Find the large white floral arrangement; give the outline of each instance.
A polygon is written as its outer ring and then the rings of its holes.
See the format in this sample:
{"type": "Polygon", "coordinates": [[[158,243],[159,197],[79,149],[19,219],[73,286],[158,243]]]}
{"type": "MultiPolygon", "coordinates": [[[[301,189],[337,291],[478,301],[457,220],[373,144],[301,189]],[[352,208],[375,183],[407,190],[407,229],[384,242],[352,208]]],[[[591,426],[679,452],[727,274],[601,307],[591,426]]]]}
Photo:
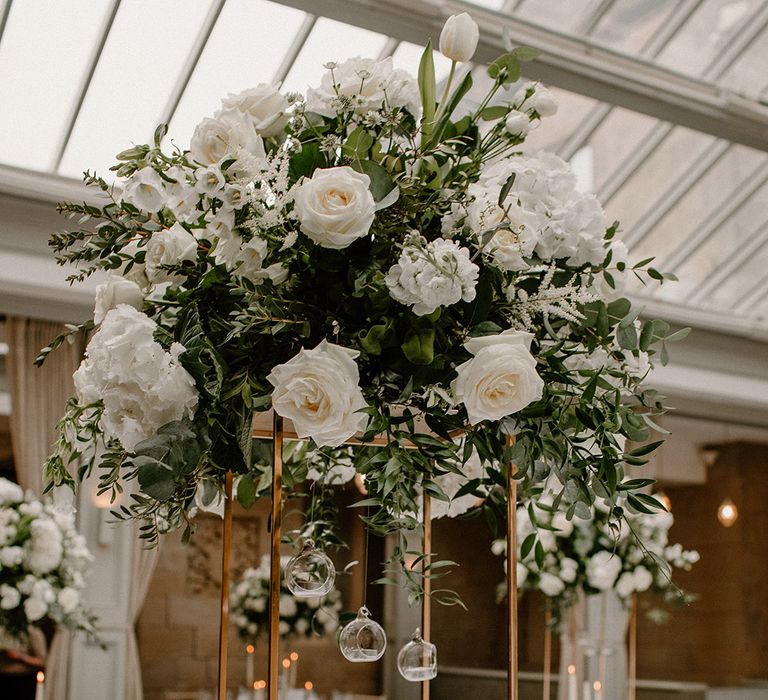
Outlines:
{"type": "MultiPolygon", "coordinates": [[[[253,413],[271,408],[290,421],[298,435],[326,448],[384,436],[384,446],[356,451],[355,467],[366,479],[369,528],[380,533],[416,528],[422,491],[446,502],[440,478],[472,471],[457,496],[486,495],[489,509],[503,504],[506,465],[514,462],[524,487],[555,472],[564,486],[559,503],[568,515],[591,505],[597,487],[613,497],[627,461],[642,462],[642,454],[625,454],[615,434],[643,443],[663,407],[657,395],[641,387],[654,358],[675,335],[663,321],[644,321],[620,293],[629,274],[660,282],[664,277],[644,260],[632,266],[594,196],[580,192],[569,165],[553,154],[523,152],[525,134],[557,109],[551,94],[540,84],[520,83],[521,64],[536,52],[515,48],[488,66],[489,88],[479,103],[463,106],[474,79],[453,69],[439,100],[430,45],[426,48],[417,79],[384,60],[357,58],[328,65],[321,83],[301,95],[264,84],[223,99],[220,110],[197,126],[187,149],[163,150],[164,125],[158,128],[153,145],[137,145],[117,155],[116,186],[87,172],[86,182],[104,195],[104,205],[64,204],[60,209],[87,227],[54,235],[52,243],[60,262],[82,265],[76,281],[99,269],[111,274],[98,291],[94,319],[77,330],[94,330],[47,476],[56,485],[75,483],[70,467],[85,449],[85,472],[97,466],[104,488],[121,488],[121,478],[137,478],[140,493],[122,513],[149,521],[146,537],[154,539],[158,521],[188,528],[199,485],[221,489],[227,470],[238,474],[237,497],[249,507],[265,474],[250,438],[253,413]],[[535,468],[547,457],[547,474],[535,468]]],[[[469,61],[477,43],[477,25],[465,14],[448,21],[439,47],[455,63],[469,61]]],[[[629,502],[654,507],[645,496],[629,494],[629,502]]],[[[393,556],[405,564],[405,538],[393,556]]]]}
{"type": "Polygon", "coordinates": [[[84,538],[75,530],[73,515],[59,512],[51,504],[41,502],[13,482],[0,478],[0,629],[10,638],[23,639],[31,626],[43,626],[47,623],[61,624],[72,630],[79,629],[93,634],[93,617],[84,607],[81,598],[85,583],[85,575],[93,558],[86,546],[84,538]]]}
{"type": "MultiPolygon", "coordinates": [[[[292,595],[282,578],[279,617],[279,632],[281,637],[302,637],[333,635],[338,627],[342,605],[340,591],[334,590],[325,597],[309,598],[297,598],[292,595]]],[[[241,578],[233,584],[230,598],[231,610],[231,618],[243,640],[249,642],[255,642],[258,637],[267,632],[269,615],[268,609],[269,601],[270,571],[269,556],[263,556],[258,568],[247,568],[241,578]]],[[[282,563],[283,568],[289,559],[285,556],[282,563]]]]}
{"type": "MultiPolygon", "coordinates": [[[[597,499],[590,517],[586,519],[575,517],[571,521],[552,508],[553,500],[550,494],[521,504],[517,511],[518,542],[517,581],[519,591],[537,590],[553,601],[556,610],[561,612],[575,603],[580,593],[591,595],[612,589],[627,605],[634,594],[649,591],[658,594],[665,602],[684,601],[688,597],[672,580],[673,569],[689,570],[700,558],[696,550],[684,550],[682,544],[669,542],[669,531],[674,521],[673,515],[665,510],[652,513],[629,512],[619,521],[612,515],[611,508],[601,499],[597,499]]],[[[496,554],[506,554],[506,541],[498,540],[492,546],[496,554]]]]}

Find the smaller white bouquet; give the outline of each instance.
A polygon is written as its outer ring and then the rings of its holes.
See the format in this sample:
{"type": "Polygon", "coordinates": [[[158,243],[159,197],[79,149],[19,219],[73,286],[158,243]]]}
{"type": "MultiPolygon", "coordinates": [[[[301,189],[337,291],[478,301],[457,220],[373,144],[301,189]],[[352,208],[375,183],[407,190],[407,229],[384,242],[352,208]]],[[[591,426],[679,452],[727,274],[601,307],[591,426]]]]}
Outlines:
{"type": "MultiPolygon", "coordinates": [[[[338,590],[334,590],[325,597],[299,599],[294,597],[285,584],[284,577],[281,577],[280,617],[279,630],[281,637],[298,637],[323,636],[332,634],[337,630],[339,615],[342,608],[341,595],[338,590]]],[[[231,618],[243,640],[252,643],[262,634],[267,634],[268,620],[270,569],[269,557],[264,555],[258,568],[247,568],[240,579],[233,584],[231,594],[231,618]]],[[[280,566],[284,569],[290,557],[283,557],[280,566]]]]}
{"type": "Polygon", "coordinates": [[[50,623],[59,624],[73,630],[83,630],[92,635],[94,631],[94,619],[82,604],[81,594],[85,586],[85,575],[93,558],[87,547],[84,538],[76,531],[73,514],[59,512],[51,503],[42,502],[13,482],[0,478],[0,630],[8,637],[23,640],[31,626],[43,627],[50,623]]]}

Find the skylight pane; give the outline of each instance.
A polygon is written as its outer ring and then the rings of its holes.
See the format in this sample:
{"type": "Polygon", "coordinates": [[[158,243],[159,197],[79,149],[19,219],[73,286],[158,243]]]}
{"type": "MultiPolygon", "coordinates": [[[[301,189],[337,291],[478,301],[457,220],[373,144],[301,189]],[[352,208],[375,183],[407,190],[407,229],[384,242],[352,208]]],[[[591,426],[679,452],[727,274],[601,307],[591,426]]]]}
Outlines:
{"type": "Polygon", "coordinates": [[[592,36],[599,43],[620,51],[632,54],[639,53],[643,47],[656,33],[675,8],[676,3],[656,0],[618,0],[597,25],[592,36]]]}
{"type": "Polygon", "coordinates": [[[305,93],[308,86],[318,85],[325,71],[323,65],[329,62],[340,62],[354,57],[377,58],[387,41],[387,36],[325,18],[319,18],[283,84],[286,90],[305,93]]]}
{"type": "MultiPolygon", "coordinates": [[[[393,64],[395,68],[403,69],[409,72],[414,77],[418,75],[418,70],[421,57],[424,51],[424,46],[422,46],[408,42],[401,42],[397,48],[393,55],[393,64]]],[[[433,51],[433,57],[436,79],[438,83],[447,78],[450,70],[451,61],[438,51],[433,51]]]]}
{"type": "Polygon", "coordinates": [[[758,99],[768,87],[768,30],[765,30],[739,58],[718,82],[728,89],[744,95],[753,99],[758,99]]]}
{"type": "MultiPolygon", "coordinates": [[[[549,89],[558,101],[558,112],[554,115],[543,119],[538,126],[527,135],[523,149],[529,153],[541,150],[557,151],[568,138],[578,127],[582,121],[598,103],[593,99],[571,92],[550,86],[549,89]]],[[[514,95],[515,89],[510,96],[514,95]]]]}
{"type": "Polygon", "coordinates": [[[706,69],[710,62],[726,48],[757,8],[762,0],[707,0],[658,57],[659,63],[675,71],[700,76],[706,69]]]}
{"type": "Polygon", "coordinates": [[[3,97],[3,107],[0,111],[0,163],[47,171],[61,139],[79,86],[85,73],[109,4],[107,0],[72,0],[66,3],[52,4],[47,0],[25,0],[13,3],[0,47],[0,93],[3,97]]]}
{"type": "MultiPolygon", "coordinates": [[[[765,245],[747,260],[739,270],[737,274],[732,275],[716,288],[708,299],[703,300],[703,304],[724,309],[732,309],[753,287],[757,280],[764,278],[768,269],[768,245],[765,245]]],[[[753,309],[745,309],[748,316],[753,309]]]]}
{"type": "Polygon", "coordinates": [[[523,3],[515,14],[521,18],[545,27],[567,32],[575,32],[581,24],[589,18],[599,5],[601,0],[569,0],[565,2],[561,0],[536,0],[523,3]]]}
{"type": "Polygon", "coordinates": [[[145,143],[150,140],[168,97],[180,73],[211,4],[211,0],[133,0],[121,4],[63,159],[60,170],[62,174],[78,176],[85,168],[97,169],[103,176],[113,163],[115,154],[133,143],[145,143]]]}
{"type": "Polygon", "coordinates": [[[186,148],[195,126],[206,116],[210,116],[219,108],[221,97],[253,87],[260,83],[271,83],[306,14],[298,10],[264,0],[228,0],[209,39],[190,81],[183,95],[169,129],[169,136],[182,148],[186,148]]]}

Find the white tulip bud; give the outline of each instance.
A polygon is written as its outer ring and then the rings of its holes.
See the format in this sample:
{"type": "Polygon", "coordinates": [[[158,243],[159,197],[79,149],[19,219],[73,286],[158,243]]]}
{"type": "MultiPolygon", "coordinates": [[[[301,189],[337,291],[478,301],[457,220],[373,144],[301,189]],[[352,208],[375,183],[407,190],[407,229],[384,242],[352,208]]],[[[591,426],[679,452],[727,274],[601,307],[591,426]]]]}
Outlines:
{"type": "Polygon", "coordinates": [[[476,50],[479,39],[479,29],[477,24],[467,12],[450,16],[446,21],[440,36],[439,49],[444,56],[456,62],[467,62],[472,58],[476,50]]]}

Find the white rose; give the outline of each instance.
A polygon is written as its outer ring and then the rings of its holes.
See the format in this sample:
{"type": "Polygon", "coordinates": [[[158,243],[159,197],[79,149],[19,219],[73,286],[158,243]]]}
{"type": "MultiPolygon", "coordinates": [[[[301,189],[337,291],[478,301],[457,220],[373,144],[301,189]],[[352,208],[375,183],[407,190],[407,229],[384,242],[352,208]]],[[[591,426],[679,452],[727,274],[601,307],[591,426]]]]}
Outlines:
{"type": "Polygon", "coordinates": [[[253,88],[245,90],[237,94],[230,94],[222,100],[222,105],[225,110],[236,109],[246,114],[252,119],[255,130],[263,137],[277,136],[281,133],[288,122],[288,117],[286,113],[289,107],[288,99],[273,85],[262,83],[253,88]]]}
{"type": "Polygon", "coordinates": [[[317,244],[327,248],[338,249],[346,248],[356,239],[367,235],[375,217],[375,201],[369,189],[370,178],[366,175],[355,171],[346,165],[332,168],[316,170],[311,179],[305,181],[295,190],[295,211],[298,217],[302,232],[317,244]]]}
{"type": "Polygon", "coordinates": [[[61,589],[57,597],[58,602],[65,614],[70,614],[76,610],[80,603],[80,595],[78,591],[71,587],[66,587],[61,589]]]}
{"type": "Polygon", "coordinates": [[[323,340],[315,349],[303,349],[291,360],[274,368],[267,378],[275,388],[272,397],[273,408],[280,416],[292,420],[299,438],[312,438],[318,446],[338,446],[360,431],[364,430],[367,420],[365,414],[356,412],[367,405],[359,386],[359,371],[354,359],[359,353],[323,340]]]}
{"type": "Polygon", "coordinates": [[[524,113],[517,110],[511,110],[507,115],[505,122],[505,128],[510,135],[515,136],[524,136],[531,130],[530,118],[524,113]]]}
{"type": "Polygon", "coordinates": [[[590,586],[598,590],[603,591],[612,588],[622,568],[622,562],[619,556],[610,551],[598,551],[589,561],[586,568],[587,580],[590,586]]]}
{"type": "Polygon", "coordinates": [[[24,601],[24,610],[28,621],[33,622],[39,620],[45,616],[48,610],[48,605],[43,601],[37,598],[32,597],[24,601]]]}
{"type": "Polygon", "coordinates": [[[439,39],[439,49],[442,54],[453,61],[460,62],[467,62],[474,56],[479,40],[479,27],[467,12],[451,16],[446,20],[439,39]]]}
{"type": "Polygon", "coordinates": [[[264,151],[263,144],[254,127],[252,119],[237,109],[229,109],[217,113],[215,118],[206,118],[196,127],[190,142],[190,154],[192,159],[204,165],[216,165],[229,158],[238,157],[241,151],[256,157],[264,157],[264,151]]]}
{"type": "Polygon", "coordinates": [[[184,261],[195,261],[197,254],[198,242],[184,227],[177,223],[170,228],[154,233],[151,237],[146,247],[146,254],[145,263],[147,276],[153,283],[170,282],[177,278],[175,274],[161,268],[161,265],[176,265],[184,261]]]}
{"type": "Polygon", "coordinates": [[[146,166],[132,174],[125,184],[123,191],[123,200],[135,206],[142,211],[153,213],[160,211],[165,205],[167,197],[163,180],[157,172],[150,166],[146,166]]]}
{"type": "Polygon", "coordinates": [[[557,100],[549,90],[541,84],[537,84],[533,95],[529,99],[526,106],[533,109],[542,117],[547,117],[552,116],[558,112],[558,104],[557,100]]]}
{"type": "Polygon", "coordinates": [[[140,310],[143,303],[143,294],[141,289],[135,282],[116,275],[110,275],[105,283],[100,284],[96,289],[96,293],[94,313],[94,321],[97,325],[101,323],[108,312],[119,304],[126,304],[140,310]]]}
{"type": "Polygon", "coordinates": [[[21,601],[21,594],[19,590],[4,583],[0,588],[0,609],[7,610],[11,610],[17,607],[21,601]]]}
{"type": "Polygon", "coordinates": [[[553,574],[544,572],[540,575],[539,582],[539,588],[547,597],[555,597],[561,594],[565,590],[565,585],[563,581],[553,574]]]}
{"type": "Polygon", "coordinates": [[[515,414],[531,403],[541,398],[544,384],[536,371],[536,360],[529,351],[532,334],[510,331],[498,335],[472,338],[465,343],[465,348],[475,356],[457,368],[457,377],[451,385],[455,400],[465,405],[469,422],[474,425],[484,420],[497,420],[515,414]]]}

